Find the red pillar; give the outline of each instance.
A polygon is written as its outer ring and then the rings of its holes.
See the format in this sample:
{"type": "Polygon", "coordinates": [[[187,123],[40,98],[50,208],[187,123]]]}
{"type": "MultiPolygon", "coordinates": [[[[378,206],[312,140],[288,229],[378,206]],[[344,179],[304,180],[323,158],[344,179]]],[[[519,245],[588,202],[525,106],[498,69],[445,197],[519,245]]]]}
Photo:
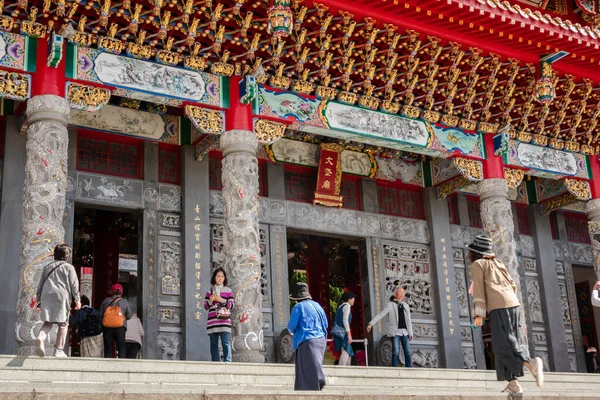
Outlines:
{"type": "Polygon", "coordinates": [[[600,155],[592,155],[594,156],[589,156],[589,160],[591,176],[590,185],[591,189],[592,199],[596,199],[600,198],[600,155]]]}
{"type": "Polygon", "coordinates": [[[485,148],[486,160],[483,161],[484,179],[500,178],[504,179],[504,166],[503,162],[502,157],[494,154],[494,145],[493,138],[492,134],[484,134],[483,139],[485,148]]]}
{"type": "Polygon", "coordinates": [[[239,76],[232,76],[230,79],[230,96],[229,100],[230,104],[229,110],[226,111],[226,130],[244,130],[253,131],[253,117],[252,106],[251,104],[245,105],[240,102],[240,88],[239,84],[241,79],[239,76]]]}
{"type": "Polygon", "coordinates": [[[51,40],[51,34],[46,37],[37,39],[36,68],[36,72],[33,77],[31,95],[33,97],[39,95],[54,95],[64,97],[66,88],[65,89],[66,82],[65,77],[66,67],[65,59],[66,55],[65,46],[63,42],[63,54],[62,59],[56,68],[47,66],[49,40],[51,40]]]}

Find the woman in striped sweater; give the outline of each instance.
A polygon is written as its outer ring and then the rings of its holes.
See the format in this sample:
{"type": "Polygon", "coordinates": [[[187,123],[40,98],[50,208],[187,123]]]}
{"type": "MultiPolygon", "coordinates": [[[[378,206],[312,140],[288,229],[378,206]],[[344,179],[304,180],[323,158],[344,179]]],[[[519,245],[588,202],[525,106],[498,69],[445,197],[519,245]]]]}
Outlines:
{"type": "Polygon", "coordinates": [[[212,287],[210,291],[206,293],[204,307],[208,312],[207,329],[210,339],[210,348],[212,361],[220,361],[218,342],[220,337],[223,350],[225,362],[232,362],[232,357],[230,337],[231,331],[231,318],[219,318],[218,313],[219,308],[223,307],[231,311],[234,306],[234,297],[231,289],[227,287],[227,277],[224,268],[217,268],[213,273],[211,280],[212,287]]]}

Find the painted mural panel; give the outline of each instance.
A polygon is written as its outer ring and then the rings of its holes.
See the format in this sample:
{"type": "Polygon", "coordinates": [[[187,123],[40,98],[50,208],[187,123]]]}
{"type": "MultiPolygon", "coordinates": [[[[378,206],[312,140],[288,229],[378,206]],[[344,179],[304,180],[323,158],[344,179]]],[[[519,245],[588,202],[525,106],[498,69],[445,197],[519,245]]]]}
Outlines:
{"type": "Polygon", "coordinates": [[[280,118],[317,126],[324,126],[321,121],[317,111],[321,101],[314,98],[309,97],[290,92],[283,92],[264,87],[260,87],[258,101],[259,115],[280,118]]]}
{"type": "Polygon", "coordinates": [[[26,48],[26,36],[6,32],[0,32],[0,65],[21,70],[25,70],[26,48]]]}
{"type": "Polygon", "coordinates": [[[173,144],[179,144],[179,134],[180,128],[179,117],[169,115],[161,116],[157,114],[148,112],[107,105],[94,112],[90,112],[78,110],[72,110],[70,117],[69,124],[73,126],[123,134],[139,137],[152,140],[158,140],[173,144]]]}
{"type": "Polygon", "coordinates": [[[87,48],[78,48],[78,55],[77,78],[83,80],[96,82],[124,89],[128,89],[138,92],[147,93],[164,97],[185,100],[214,105],[221,105],[221,92],[220,77],[205,73],[182,69],[103,52],[87,48]]]}
{"type": "Polygon", "coordinates": [[[451,152],[457,151],[462,154],[474,157],[483,158],[482,142],[480,134],[475,132],[469,133],[454,127],[448,127],[441,124],[432,124],[435,136],[431,148],[451,152]]]}
{"type": "Polygon", "coordinates": [[[582,178],[589,178],[587,169],[587,165],[585,156],[581,154],[558,150],[510,140],[509,147],[504,160],[506,164],[523,167],[530,168],[532,175],[556,179],[565,176],[574,176],[582,178]]]}
{"type": "Polygon", "coordinates": [[[553,198],[565,192],[566,192],[566,187],[563,182],[559,180],[547,179],[541,179],[535,180],[535,184],[537,199],[540,202],[549,199],[553,198]]]}

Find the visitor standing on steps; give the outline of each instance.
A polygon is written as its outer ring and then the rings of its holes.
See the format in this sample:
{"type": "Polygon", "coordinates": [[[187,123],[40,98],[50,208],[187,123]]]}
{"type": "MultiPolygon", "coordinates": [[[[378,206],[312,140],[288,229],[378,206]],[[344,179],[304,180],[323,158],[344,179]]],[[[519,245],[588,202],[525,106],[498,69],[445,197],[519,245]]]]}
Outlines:
{"type": "Polygon", "coordinates": [[[117,283],[111,286],[111,296],[106,298],[102,303],[100,309],[100,314],[103,319],[104,358],[113,358],[113,343],[116,343],[118,358],[126,358],[126,340],[127,320],[131,319],[132,313],[127,300],[122,298],[123,290],[123,286],[117,283]]]}
{"type": "Polygon", "coordinates": [[[74,313],[69,322],[69,324],[76,327],[78,336],[80,343],[80,353],[81,357],[89,357],[102,358],[103,354],[103,348],[102,319],[98,311],[91,307],[89,298],[84,295],[81,298],[82,308],[74,313]]]}
{"type": "Polygon", "coordinates": [[[356,296],[353,292],[345,292],[342,296],[343,303],[338,307],[335,318],[335,326],[342,328],[345,335],[342,337],[333,335],[334,346],[334,350],[341,353],[338,366],[347,366],[351,365],[351,361],[354,354],[352,346],[352,336],[350,327],[350,323],[352,319],[351,308],[354,304],[356,296]]]}
{"type": "Polygon", "coordinates": [[[144,335],[144,331],[141,320],[138,318],[136,313],[133,313],[132,318],[128,321],[127,325],[126,336],[126,348],[127,358],[132,359],[136,359],[143,344],[142,339],[144,335]]]}
{"type": "Polygon", "coordinates": [[[231,289],[227,287],[228,281],[226,273],[223,268],[217,268],[213,273],[211,280],[211,290],[206,293],[204,307],[208,310],[207,321],[207,330],[210,340],[211,361],[216,362],[221,361],[218,344],[220,338],[223,351],[223,357],[225,362],[232,362],[231,335],[231,311],[235,305],[235,300],[231,289]]]}
{"type": "Polygon", "coordinates": [[[69,262],[72,254],[71,248],[66,244],[61,244],[54,247],[54,261],[45,266],[41,275],[36,294],[37,307],[40,312],[40,318],[44,323],[35,341],[36,346],[35,353],[42,358],[45,354],[45,343],[48,333],[55,324],[59,325],[53,357],[67,357],[64,350],[68,329],[68,323],[71,306],[71,302],[75,300],[75,310],[79,310],[81,306],[78,277],[74,268],[69,262]]]}
{"type": "Polygon", "coordinates": [[[405,295],[405,290],[401,287],[397,287],[394,292],[394,296],[383,310],[372,319],[367,326],[367,332],[372,331],[372,326],[388,314],[388,321],[386,335],[392,339],[392,367],[399,367],[399,357],[400,345],[402,345],[405,360],[404,365],[408,368],[413,368],[412,357],[410,342],[413,338],[413,333],[410,306],[404,301],[405,295]]]}
{"type": "Polygon", "coordinates": [[[467,248],[469,250],[470,272],[472,283],[474,327],[482,327],[485,316],[489,314],[492,344],[494,352],[497,377],[498,381],[507,380],[508,384],[504,391],[512,394],[523,393],[522,389],[518,382],[517,378],[523,376],[523,367],[528,368],[534,377],[538,386],[542,388],[544,379],[542,360],[538,357],[531,359],[527,348],[523,343],[519,333],[521,313],[519,309],[520,304],[517,295],[517,288],[504,264],[496,258],[492,250],[492,241],[487,235],[478,235],[467,248]]]}
{"type": "Polygon", "coordinates": [[[323,368],[323,362],[326,345],[328,322],[324,310],[317,302],[313,301],[306,283],[298,282],[293,295],[290,295],[290,299],[297,302],[292,309],[288,326],[288,331],[293,335],[292,348],[295,352],[295,390],[322,390],[326,383],[323,368]]]}

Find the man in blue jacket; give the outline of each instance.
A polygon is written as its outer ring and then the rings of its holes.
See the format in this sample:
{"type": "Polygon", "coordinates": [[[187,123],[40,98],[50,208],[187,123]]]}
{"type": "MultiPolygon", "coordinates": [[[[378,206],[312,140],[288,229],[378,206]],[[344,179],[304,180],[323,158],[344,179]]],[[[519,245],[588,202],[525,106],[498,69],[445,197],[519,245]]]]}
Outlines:
{"type": "Polygon", "coordinates": [[[328,322],[324,311],[320,305],[312,300],[306,283],[297,282],[294,295],[290,295],[290,299],[294,300],[298,303],[292,308],[288,329],[293,336],[293,349],[295,353],[295,390],[321,390],[325,385],[325,377],[323,371],[323,362],[326,345],[328,322]]]}

